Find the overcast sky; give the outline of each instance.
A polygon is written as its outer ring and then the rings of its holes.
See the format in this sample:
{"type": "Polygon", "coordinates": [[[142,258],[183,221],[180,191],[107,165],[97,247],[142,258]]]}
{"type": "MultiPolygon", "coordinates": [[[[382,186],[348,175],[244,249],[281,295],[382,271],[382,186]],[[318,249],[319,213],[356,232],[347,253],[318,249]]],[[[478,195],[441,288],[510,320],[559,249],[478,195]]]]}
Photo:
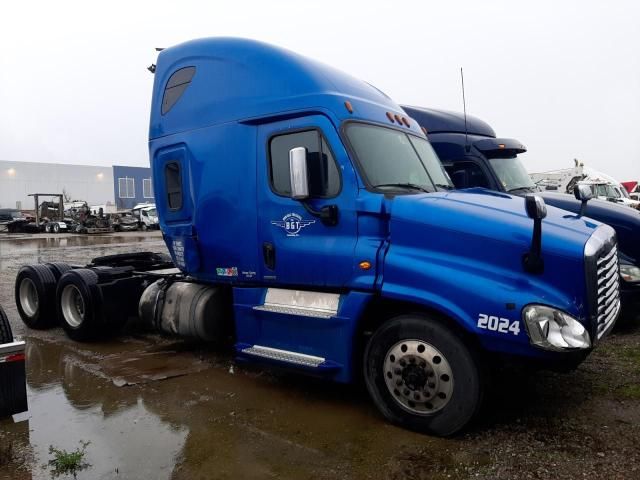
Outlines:
{"type": "Polygon", "coordinates": [[[501,137],[515,137],[527,145],[526,166],[532,172],[572,166],[573,157],[620,180],[640,179],[640,1],[445,1],[365,1],[198,1],[33,1],[4,3],[0,23],[0,159],[8,160],[113,165],[149,165],[146,146],[152,76],[145,68],[155,60],[154,46],[166,47],[192,38],[211,36],[249,37],[283,46],[332,65],[379,87],[397,102],[461,111],[459,68],[464,67],[468,112],[489,122],[501,137]]]}

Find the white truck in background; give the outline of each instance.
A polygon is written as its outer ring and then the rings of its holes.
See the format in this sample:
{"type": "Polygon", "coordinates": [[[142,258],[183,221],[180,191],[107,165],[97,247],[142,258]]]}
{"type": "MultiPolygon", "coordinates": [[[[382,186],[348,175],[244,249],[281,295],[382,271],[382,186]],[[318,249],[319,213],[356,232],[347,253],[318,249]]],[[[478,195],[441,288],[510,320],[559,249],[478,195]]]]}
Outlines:
{"type": "Polygon", "coordinates": [[[608,175],[585,166],[576,159],[574,159],[575,165],[571,168],[550,171],[538,173],[531,173],[530,176],[533,181],[541,190],[548,191],[555,191],[573,195],[574,186],[580,184],[590,185],[595,197],[605,200],[629,206],[640,210],[640,201],[631,199],[627,191],[620,182],[608,175]]]}
{"type": "Polygon", "coordinates": [[[134,217],[138,218],[140,229],[144,231],[146,230],[159,229],[159,222],[155,203],[141,203],[133,207],[132,212],[134,217]]]}

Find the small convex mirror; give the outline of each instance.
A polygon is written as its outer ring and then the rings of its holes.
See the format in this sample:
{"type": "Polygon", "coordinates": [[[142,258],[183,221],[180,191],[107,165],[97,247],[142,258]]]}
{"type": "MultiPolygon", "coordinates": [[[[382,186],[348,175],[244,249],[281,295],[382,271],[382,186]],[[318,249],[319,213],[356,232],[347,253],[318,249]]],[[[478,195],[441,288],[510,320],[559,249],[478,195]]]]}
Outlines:
{"type": "Polygon", "coordinates": [[[525,195],[525,204],[527,215],[534,220],[538,220],[542,219],[546,217],[547,213],[546,205],[542,197],[535,195],[525,195]]]}
{"type": "Polygon", "coordinates": [[[576,199],[582,202],[586,202],[593,198],[593,191],[591,186],[586,184],[578,184],[574,186],[574,195],[576,199]]]}
{"type": "Polygon", "coordinates": [[[309,197],[309,186],[307,168],[307,150],[303,146],[290,149],[289,154],[290,177],[291,193],[291,198],[298,200],[303,200],[309,197]]]}

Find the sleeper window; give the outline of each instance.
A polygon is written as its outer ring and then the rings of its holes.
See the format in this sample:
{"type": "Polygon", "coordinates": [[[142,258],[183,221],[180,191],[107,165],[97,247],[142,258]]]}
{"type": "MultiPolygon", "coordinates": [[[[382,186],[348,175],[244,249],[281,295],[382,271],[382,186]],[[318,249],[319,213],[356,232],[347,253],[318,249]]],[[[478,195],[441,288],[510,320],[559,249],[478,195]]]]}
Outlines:
{"type": "Polygon", "coordinates": [[[182,198],[182,184],[180,166],[179,162],[168,162],[165,167],[165,177],[168,205],[170,210],[179,210],[182,206],[183,199],[182,198]]]}

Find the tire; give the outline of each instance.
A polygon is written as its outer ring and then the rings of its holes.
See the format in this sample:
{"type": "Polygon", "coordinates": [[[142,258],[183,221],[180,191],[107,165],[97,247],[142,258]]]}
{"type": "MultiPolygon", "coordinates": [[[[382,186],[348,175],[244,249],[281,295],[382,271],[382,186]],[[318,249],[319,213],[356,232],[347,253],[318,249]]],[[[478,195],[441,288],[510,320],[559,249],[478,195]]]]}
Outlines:
{"type": "Polygon", "coordinates": [[[11,327],[8,318],[5,313],[1,306],[0,309],[0,345],[3,344],[13,342],[13,337],[11,327]]]}
{"type": "Polygon", "coordinates": [[[90,269],[75,269],[67,272],[60,278],[56,294],[58,315],[63,328],[70,338],[77,341],[87,341],[96,340],[104,330],[104,324],[101,313],[101,294],[98,284],[98,275],[90,269]]]}
{"type": "Polygon", "coordinates": [[[54,223],[53,227],[53,231],[55,234],[59,234],[60,232],[60,225],[58,223],[54,223]]]}
{"type": "Polygon", "coordinates": [[[55,298],[56,286],[56,278],[47,266],[41,264],[25,265],[18,272],[14,288],[16,305],[21,318],[28,327],[34,329],[45,329],[57,325],[56,302],[55,298]]]}
{"type": "Polygon", "coordinates": [[[141,231],[147,232],[146,231],[148,230],[148,226],[147,225],[143,223],[141,226],[141,231]]]}
{"type": "Polygon", "coordinates": [[[382,325],[369,340],[364,353],[364,377],[367,389],[379,411],[390,421],[405,428],[439,436],[449,436],[455,434],[467,425],[479,409],[483,396],[482,374],[477,355],[452,331],[438,322],[420,313],[396,317],[382,325]]]}
{"type": "Polygon", "coordinates": [[[57,283],[63,274],[72,269],[72,268],[69,264],[58,262],[53,262],[49,263],[45,263],[44,265],[47,266],[54,276],[57,283]]]}
{"type": "Polygon", "coordinates": [[[46,224],[45,224],[44,228],[44,232],[47,233],[51,233],[50,226],[50,224],[48,223],[46,224]]]}

